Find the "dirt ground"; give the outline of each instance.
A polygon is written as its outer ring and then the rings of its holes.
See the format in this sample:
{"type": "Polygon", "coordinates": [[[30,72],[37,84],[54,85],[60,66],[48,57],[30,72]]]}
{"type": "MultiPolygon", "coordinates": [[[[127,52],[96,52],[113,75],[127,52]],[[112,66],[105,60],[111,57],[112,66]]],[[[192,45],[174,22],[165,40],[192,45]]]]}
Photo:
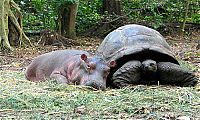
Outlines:
{"type": "MultiPolygon", "coordinates": [[[[103,39],[91,37],[87,37],[81,36],[76,39],[77,42],[81,44],[78,45],[68,44],[68,47],[62,46],[44,45],[46,46],[40,45],[38,45],[34,47],[30,48],[17,48],[13,51],[8,53],[4,53],[0,52],[0,70],[24,70],[27,66],[33,59],[35,57],[41,54],[52,51],[62,49],[80,49],[88,51],[92,53],[95,53],[95,51],[103,39]]],[[[193,33],[189,36],[180,37],[175,35],[168,36],[164,36],[174,52],[176,56],[179,60],[187,62],[189,66],[193,66],[192,67],[196,73],[200,78],[200,49],[197,47],[200,42],[200,31],[198,32],[193,33]]],[[[32,38],[30,39],[34,39],[36,38],[32,38]]]]}

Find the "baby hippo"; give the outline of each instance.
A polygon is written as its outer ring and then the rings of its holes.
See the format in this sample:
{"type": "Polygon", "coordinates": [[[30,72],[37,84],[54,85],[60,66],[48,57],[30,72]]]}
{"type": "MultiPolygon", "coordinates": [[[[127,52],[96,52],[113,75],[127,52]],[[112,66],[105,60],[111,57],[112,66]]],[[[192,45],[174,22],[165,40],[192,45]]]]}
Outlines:
{"type": "Polygon", "coordinates": [[[54,79],[59,83],[70,84],[82,85],[94,87],[94,88],[104,90],[106,87],[106,83],[107,75],[109,74],[110,68],[115,66],[115,61],[111,61],[110,63],[106,63],[102,58],[97,56],[93,56],[89,53],[85,51],[77,50],[58,50],[56,51],[51,52],[44,54],[43,54],[35,58],[31,64],[27,67],[25,75],[28,80],[36,82],[39,81],[43,81],[47,79],[47,78],[54,79]]]}

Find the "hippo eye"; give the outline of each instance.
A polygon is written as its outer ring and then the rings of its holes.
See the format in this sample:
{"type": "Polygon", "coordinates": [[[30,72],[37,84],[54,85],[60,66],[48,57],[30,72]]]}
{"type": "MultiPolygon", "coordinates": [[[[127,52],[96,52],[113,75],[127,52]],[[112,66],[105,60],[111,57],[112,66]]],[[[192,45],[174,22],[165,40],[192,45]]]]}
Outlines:
{"type": "Polygon", "coordinates": [[[88,70],[90,67],[90,65],[87,65],[88,70]]]}
{"type": "Polygon", "coordinates": [[[96,68],[95,64],[91,63],[87,65],[87,69],[95,69],[96,68]]]}

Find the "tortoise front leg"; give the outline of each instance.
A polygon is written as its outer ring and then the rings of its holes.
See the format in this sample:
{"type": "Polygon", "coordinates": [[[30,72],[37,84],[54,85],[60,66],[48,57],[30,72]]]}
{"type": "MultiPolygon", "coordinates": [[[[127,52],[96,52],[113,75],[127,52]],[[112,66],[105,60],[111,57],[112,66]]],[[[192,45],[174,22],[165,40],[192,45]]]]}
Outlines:
{"type": "Polygon", "coordinates": [[[198,80],[198,79],[194,74],[193,72],[184,68],[179,65],[169,62],[159,62],[158,65],[158,74],[161,84],[169,84],[181,86],[195,86],[197,84],[198,80]]]}
{"type": "Polygon", "coordinates": [[[130,61],[126,63],[114,73],[111,79],[111,82],[112,80],[114,86],[118,88],[124,87],[129,85],[130,84],[138,84],[141,77],[141,62],[136,60],[132,60],[134,61],[130,61]]]}

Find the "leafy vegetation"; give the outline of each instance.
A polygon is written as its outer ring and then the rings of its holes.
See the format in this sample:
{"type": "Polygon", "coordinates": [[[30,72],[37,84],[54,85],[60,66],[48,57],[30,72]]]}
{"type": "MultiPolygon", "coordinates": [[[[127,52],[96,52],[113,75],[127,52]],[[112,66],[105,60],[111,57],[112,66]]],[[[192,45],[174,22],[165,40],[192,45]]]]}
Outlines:
{"type": "Polygon", "coordinates": [[[172,87],[171,88],[163,86],[135,86],[129,87],[122,89],[108,89],[105,91],[94,91],[89,88],[81,86],[66,85],[62,85],[56,84],[52,81],[39,83],[35,83],[27,81],[23,76],[23,72],[19,71],[0,71],[0,108],[1,118],[8,119],[14,118],[15,119],[70,119],[68,118],[77,119],[119,119],[136,118],[157,119],[161,118],[166,115],[173,115],[176,117],[180,115],[192,116],[194,118],[198,118],[200,113],[200,105],[199,107],[200,99],[200,94],[192,88],[188,88],[172,87]]]}
{"type": "Polygon", "coordinates": [[[88,29],[92,26],[96,25],[101,18],[102,17],[100,13],[101,13],[102,3],[101,1],[97,0],[90,1],[86,1],[82,0],[84,1],[80,1],[79,6],[77,17],[77,28],[78,28],[77,30],[79,33],[84,31],[84,30],[88,29]]]}
{"type": "MultiPolygon", "coordinates": [[[[128,1],[124,1],[124,7],[125,11],[130,11],[130,10],[134,11],[129,16],[129,18],[136,19],[137,22],[146,22],[150,24],[148,25],[152,27],[155,29],[159,29],[157,28],[162,27],[168,24],[175,23],[183,22],[185,8],[186,4],[184,1],[172,0],[167,0],[162,1],[154,0],[148,1],[150,0],[137,0],[133,2],[128,1]]],[[[190,5],[189,9],[190,13],[187,18],[187,22],[192,23],[200,23],[199,18],[193,16],[199,16],[199,2],[196,0],[192,0],[191,2],[190,0],[190,5]]]]}
{"type": "MultiPolygon", "coordinates": [[[[80,1],[76,0],[55,0],[51,1],[45,0],[32,0],[34,1],[26,0],[18,1],[18,3],[22,9],[24,14],[23,22],[26,27],[27,25],[26,30],[31,30],[46,29],[50,28],[52,29],[56,29],[56,25],[55,21],[57,18],[57,11],[62,3],[65,2],[69,4],[74,2],[79,3],[79,7],[77,17],[77,30],[79,33],[83,32],[91,27],[96,25],[108,16],[102,12],[102,1],[100,0],[87,1],[83,0],[80,1]]],[[[124,14],[128,19],[127,23],[138,23],[145,24],[152,27],[156,29],[162,29],[170,24],[175,23],[179,23],[183,22],[185,8],[186,4],[184,1],[172,0],[165,0],[161,2],[157,0],[150,1],[148,0],[133,0],[135,1],[124,0],[122,2],[124,14]]],[[[191,0],[189,7],[189,13],[187,17],[187,23],[192,23],[199,24],[200,22],[199,5],[200,3],[196,0],[191,0]]]]}

